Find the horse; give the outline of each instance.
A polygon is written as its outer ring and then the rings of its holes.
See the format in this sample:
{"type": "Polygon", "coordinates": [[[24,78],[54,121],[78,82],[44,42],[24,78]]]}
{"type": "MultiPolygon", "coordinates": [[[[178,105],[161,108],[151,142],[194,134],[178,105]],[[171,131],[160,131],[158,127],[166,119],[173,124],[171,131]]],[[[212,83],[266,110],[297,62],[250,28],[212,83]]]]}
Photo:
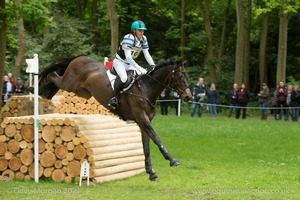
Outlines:
{"type": "Polygon", "coordinates": [[[66,58],[50,65],[41,72],[39,78],[39,95],[44,98],[51,99],[57,93],[59,89],[74,93],[78,96],[88,99],[93,96],[98,102],[125,121],[128,120],[133,121],[140,127],[145,161],[145,169],[148,174],[151,181],[157,181],[158,177],[152,168],[149,143],[150,139],[157,145],[164,158],[169,161],[169,166],[176,166],[181,165],[179,161],[172,157],[156,133],[151,123],[152,120],[155,115],[155,105],[158,97],[165,87],[169,87],[178,93],[184,101],[190,100],[192,96],[189,87],[187,74],[185,69],[186,63],[179,60],[171,59],[164,59],[160,60],[154,69],[143,75],[137,77],[135,81],[127,91],[124,91],[118,95],[119,106],[114,111],[107,105],[112,94],[112,86],[107,74],[107,69],[103,64],[88,56],[75,56],[77,57],[66,58]]]}

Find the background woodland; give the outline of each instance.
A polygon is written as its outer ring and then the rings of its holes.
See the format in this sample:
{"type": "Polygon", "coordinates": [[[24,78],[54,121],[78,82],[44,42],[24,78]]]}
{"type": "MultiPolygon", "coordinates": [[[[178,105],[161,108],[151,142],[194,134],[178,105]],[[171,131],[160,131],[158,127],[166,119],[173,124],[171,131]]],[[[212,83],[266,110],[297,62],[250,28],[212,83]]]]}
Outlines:
{"type": "MultiPolygon", "coordinates": [[[[215,82],[220,93],[225,95],[234,82],[243,83],[254,93],[258,91],[262,82],[266,82],[270,88],[275,88],[280,79],[293,84],[300,80],[300,72],[299,68],[300,60],[300,17],[299,12],[300,0],[192,0],[150,0],[146,1],[120,0],[0,0],[0,76],[12,72],[15,78],[21,76],[25,80],[27,79],[25,58],[33,58],[33,53],[39,53],[40,71],[49,64],[63,58],[78,55],[88,55],[102,62],[106,56],[112,59],[124,34],[130,33],[130,24],[137,19],[144,21],[148,29],[145,33],[148,39],[151,53],[155,61],[172,57],[188,61],[189,80],[192,86],[196,83],[199,76],[203,76],[207,85],[211,82],[215,82]]],[[[148,68],[142,55],[137,60],[143,66],[148,68]]]]}

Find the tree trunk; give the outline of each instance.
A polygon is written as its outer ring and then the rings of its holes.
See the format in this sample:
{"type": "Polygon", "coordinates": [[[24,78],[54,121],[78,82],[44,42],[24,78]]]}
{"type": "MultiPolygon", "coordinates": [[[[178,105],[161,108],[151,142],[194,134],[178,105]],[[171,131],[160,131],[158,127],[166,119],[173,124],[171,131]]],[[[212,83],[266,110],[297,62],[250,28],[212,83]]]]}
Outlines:
{"type": "Polygon", "coordinates": [[[77,0],[78,15],[79,20],[80,19],[84,19],[84,12],[86,7],[87,1],[88,0],[77,0]]]}
{"type": "Polygon", "coordinates": [[[286,63],[287,49],[288,25],[290,17],[290,15],[281,13],[280,16],[279,33],[278,52],[277,68],[277,72],[276,83],[277,83],[280,81],[285,81],[286,77],[286,63]]]}
{"type": "Polygon", "coordinates": [[[205,25],[205,29],[207,41],[207,62],[209,66],[209,73],[211,82],[215,82],[216,78],[215,67],[215,65],[213,61],[214,56],[213,49],[214,49],[213,44],[211,31],[210,14],[209,0],[206,0],[205,3],[205,9],[204,11],[199,0],[197,2],[198,8],[201,14],[204,19],[205,25]]]}
{"type": "Polygon", "coordinates": [[[244,51],[244,57],[243,74],[243,78],[242,80],[244,84],[245,84],[247,88],[250,88],[249,81],[249,73],[250,55],[250,36],[251,28],[252,10],[252,0],[248,0],[247,3],[247,10],[245,24],[245,39],[244,44],[245,42],[244,51]]]}
{"type": "MultiPolygon", "coordinates": [[[[3,77],[4,75],[5,60],[6,52],[6,16],[5,12],[0,12],[0,77],[3,77]]],[[[0,8],[1,10],[5,10],[5,0],[0,0],[0,8]]],[[[2,94],[3,83],[2,78],[0,82],[0,86],[1,94],[2,94]]],[[[2,97],[0,100],[0,104],[2,104],[2,97]]]]}
{"type": "Polygon", "coordinates": [[[100,35],[98,29],[98,21],[99,15],[97,11],[98,6],[99,2],[99,0],[93,0],[92,3],[92,17],[91,21],[93,33],[93,52],[97,52],[98,50],[99,43],[100,39],[100,35]]]}
{"type": "Polygon", "coordinates": [[[110,22],[111,30],[111,47],[110,58],[114,58],[113,57],[116,52],[118,48],[119,38],[119,23],[117,14],[115,10],[114,0],[107,0],[107,6],[108,14],[110,22]]]}
{"type": "Polygon", "coordinates": [[[226,8],[224,14],[224,19],[223,23],[222,32],[221,36],[219,49],[218,54],[218,59],[221,59],[222,55],[223,57],[224,49],[224,43],[226,34],[227,24],[228,16],[231,3],[231,0],[228,0],[227,3],[226,8]]]}
{"type": "Polygon", "coordinates": [[[236,50],[236,54],[235,73],[235,82],[239,84],[240,84],[243,82],[242,77],[243,79],[243,74],[244,56],[244,47],[245,49],[244,42],[244,33],[245,31],[243,17],[243,4],[242,0],[236,0],[236,4],[237,20],[237,35],[236,50]]]}
{"type": "Polygon", "coordinates": [[[180,42],[181,50],[181,58],[184,60],[186,57],[185,53],[186,39],[186,34],[184,26],[185,22],[185,18],[186,6],[185,0],[181,0],[181,38],[180,36],[181,40],[180,42]]]}
{"type": "Polygon", "coordinates": [[[259,56],[259,74],[260,84],[261,86],[263,82],[267,83],[267,78],[266,73],[267,75],[266,55],[267,38],[268,32],[268,27],[269,17],[269,13],[265,13],[263,17],[263,21],[261,31],[260,43],[259,56]]]}
{"type": "Polygon", "coordinates": [[[25,36],[25,31],[24,26],[23,19],[20,14],[19,10],[20,6],[21,8],[22,0],[15,0],[15,4],[17,8],[16,10],[16,14],[18,27],[18,33],[19,45],[18,52],[17,56],[15,60],[14,71],[14,75],[15,77],[19,77],[25,52],[26,41],[25,36]]]}

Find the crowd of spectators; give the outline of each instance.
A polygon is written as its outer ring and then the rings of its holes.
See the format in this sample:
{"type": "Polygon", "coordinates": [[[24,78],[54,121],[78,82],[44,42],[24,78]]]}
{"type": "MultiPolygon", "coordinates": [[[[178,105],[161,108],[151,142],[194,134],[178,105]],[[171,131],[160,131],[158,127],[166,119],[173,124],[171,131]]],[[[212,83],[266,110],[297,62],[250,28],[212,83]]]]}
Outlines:
{"type": "Polygon", "coordinates": [[[9,98],[13,95],[24,95],[25,89],[24,83],[23,83],[21,78],[19,76],[16,81],[16,83],[13,77],[12,73],[9,73],[3,77],[3,81],[2,96],[2,106],[4,106],[9,98]]]}

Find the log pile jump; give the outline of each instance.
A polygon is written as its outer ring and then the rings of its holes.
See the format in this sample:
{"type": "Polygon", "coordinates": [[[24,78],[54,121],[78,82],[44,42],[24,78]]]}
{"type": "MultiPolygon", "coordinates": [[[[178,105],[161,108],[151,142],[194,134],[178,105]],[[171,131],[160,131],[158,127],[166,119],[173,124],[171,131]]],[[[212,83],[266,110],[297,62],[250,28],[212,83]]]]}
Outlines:
{"type": "MultiPolygon", "coordinates": [[[[144,172],[144,158],[139,127],[134,124],[129,124],[115,117],[96,114],[92,115],[56,114],[39,115],[39,177],[48,177],[57,182],[70,182],[79,180],[81,162],[82,164],[86,159],[90,164],[90,176],[96,183],[129,177],[144,172]]],[[[34,154],[33,150],[34,144],[34,130],[33,125],[34,121],[33,116],[24,116],[22,117],[7,117],[2,121],[0,131],[0,174],[19,180],[28,180],[34,178],[34,154]]]]}
{"type": "MultiPolygon", "coordinates": [[[[29,95],[25,95],[23,96],[11,96],[6,103],[1,109],[0,116],[0,122],[1,120],[2,122],[5,117],[11,117],[24,116],[33,115],[34,113],[34,104],[33,100],[34,98],[32,95],[32,102],[30,99],[29,95]]],[[[54,103],[50,100],[39,98],[39,114],[46,114],[53,113],[55,109],[55,107],[54,103]]]]}
{"type": "Polygon", "coordinates": [[[113,116],[113,114],[107,109],[98,102],[96,101],[94,97],[92,97],[88,100],[84,98],[79,97],[72,92],[68,92],[60,90],[53,98],[52,101],[56,107],[54,111],[55,112],[63,114],[97,114],[108,115],[113,116]]]}

